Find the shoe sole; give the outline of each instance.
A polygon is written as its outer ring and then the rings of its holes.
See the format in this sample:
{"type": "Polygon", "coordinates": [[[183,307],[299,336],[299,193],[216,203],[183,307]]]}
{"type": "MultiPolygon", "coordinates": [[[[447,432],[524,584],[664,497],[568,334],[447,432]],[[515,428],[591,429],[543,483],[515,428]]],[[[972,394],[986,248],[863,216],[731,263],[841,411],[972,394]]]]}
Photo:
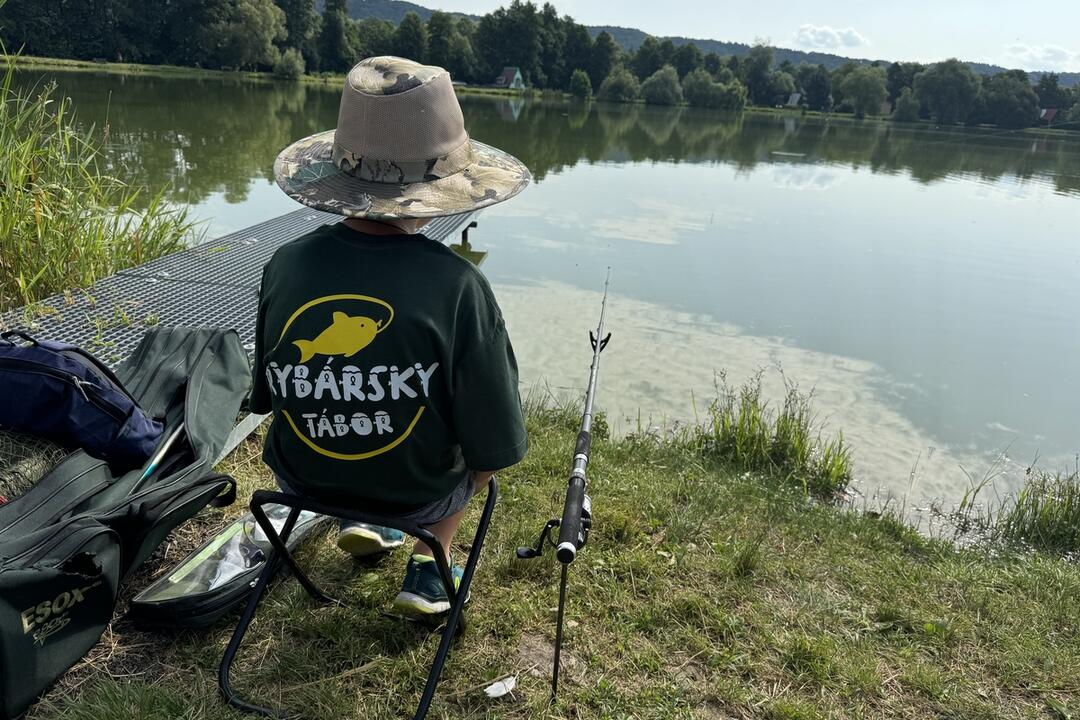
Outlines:
{"type": "Polygon", "coordinates": [[[404,544],[404,541],[390,542],[385,541],[378,533],[362,528],[348,528],[338,534],[337,544],[340,549],[356,557],[360,557],[387,552],[404,544]]]}
{"type": "MultiPolygon", "coordinates": [[[[393,602],[393,608],[397,613],[410,617],[429,617],[447,613],[450,609],[450,604],[448,600],[443,600],[434,602],[414,593],[402,591],[395,598],[393,602]]],[[[465,602],[468,603],[470,599],[467,595],[465,602]]]]}

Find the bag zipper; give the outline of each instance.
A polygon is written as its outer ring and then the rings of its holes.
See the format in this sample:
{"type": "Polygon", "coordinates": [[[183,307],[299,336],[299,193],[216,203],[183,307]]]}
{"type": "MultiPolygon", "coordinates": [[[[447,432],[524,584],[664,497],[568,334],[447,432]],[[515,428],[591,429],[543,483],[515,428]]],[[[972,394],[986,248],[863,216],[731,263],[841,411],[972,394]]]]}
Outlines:
{"type": "Polygon", "coordinates": [[[108,414],[118,423],[122,425],[127,421],[128,417],[123,411],[105,400],[102,396],[100,387],[90,382],[75,378],[76,384],[83,394],[84,398],[101,409],[108,414]]]}
{"type": "Polygon", "coordinates": [[[99,363],[94,357],[77,348],[69,348],[56,352],[76,362],[90,370],[101,380],[112,389],[128,398],[133,404],[138,405],[137,401],[110,371],[99,363]]]}
{"type": "Polygon", "coordinates": [[[0,358],[0,368],[7,368],[51,377],[72,383],[86,401],[102,410],[118,423],[126,422],[127,416],[118,408],[100,398],[100,388],[91,382],[83,380],[76,375],[63,372],[43,363],[31,360],[10,358],[0,358]],[[24,367],[28,365],[35,366],[40,369],[33,369],[24,367]],[[91,393],[86,392],[89,387],[91,393]],[[94,397],[89,396],[92,392],[94,397]]]}
{"type": "MultiPolygon", "coordinates": [[[[34,512],[39,508],[48,503],[72,485],[81,482],[86,476],[106,463],[95,458],[96,464],[79,473],[54,490],[49,496],[41,500],[38,506],[27,512],[34,512]]],[[[49,524],[54,523],[57,517],[70,511],[71,508],[81,503],[91,496],[110,485],[109,481],[103,481],[98,483],[91,489],[83,492],[75,501],[67,503],[63,508],[50,515],[49,524]]],[[[22,520],[25,515],[21,515],[6,526],[0,528],[0,535],[8,531],[22,520]]],[[[22,497],[16,499],[21,501],[22,497]]]]}
{"type": "MultiPolygon", "coordinates": [[[[201,374],[205,372],[205,366],[209,366],[212,362],[215,355],[205,344],[192,364],[188,379],[183,383],[185,396],[184,417],[194,416],[204,383],[201,374]],[[192,385],[197,382],[195,396],[189,397],[192,385]]],[[[184,481],[194,472],[194,466],[200,463],[200,458],[189,436],[185,432],[185,437],[181,441],[190,451],[193,461],[176,470],[170,480],[163,484],[150,486],[139,490],[136,494],[127,496],[124,501],[129,503],[140,499],[149,494],[155,493],[184,481]]],[[[212,470],[213,463],[212,459],[205,460],[212,470]]],[[[166,437],[168,431],[166,427],[166,437]]]]}
{"type": "MultiPolygon", "coordinates": [[[[32,555],[26,562],[31,563],[37,562],[49,552],[69,538],[71,534],[61,532],[72,524],[79,520],[86,521],[87,516],[79,515],[69,518],[54,528],[54,535],[50,538],[51,542],[44,546],[33,546],[13,556],[0,559],[0,568],[11,563],[18,561],[27,556],[32,555]]],[[[95,534],[99,532],[115,532],[110,528],[101,524],[96,528],[86,528],[95,530],[95,534]]]]}

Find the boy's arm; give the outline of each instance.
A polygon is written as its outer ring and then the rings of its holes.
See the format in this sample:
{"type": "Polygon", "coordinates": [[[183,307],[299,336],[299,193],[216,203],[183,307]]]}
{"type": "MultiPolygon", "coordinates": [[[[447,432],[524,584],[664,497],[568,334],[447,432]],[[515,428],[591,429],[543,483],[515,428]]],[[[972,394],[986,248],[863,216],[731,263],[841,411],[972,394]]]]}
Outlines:
{"type": "Polygon", "coordinates": [[[484,484],[495,471],[514,465],[524,457],[528,445],[518,385],[517,363],[504,326],[500,322],[490,336],[473,347],[456,364],[453,374],[453,420],[466,464],[475,474],[478,484],[482,476],[484,484]]]}

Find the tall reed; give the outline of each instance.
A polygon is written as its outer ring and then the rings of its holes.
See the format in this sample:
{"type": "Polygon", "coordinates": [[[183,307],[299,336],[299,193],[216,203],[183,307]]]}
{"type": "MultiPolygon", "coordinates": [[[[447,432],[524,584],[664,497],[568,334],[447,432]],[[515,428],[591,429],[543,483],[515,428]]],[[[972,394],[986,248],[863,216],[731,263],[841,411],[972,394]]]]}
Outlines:
{"type": "Polygon", "coordinates": [[[0,89],[0,311],[31,303],[58,292],[89,285],[97,279],[181,248],[193,229],[186,210],[168,205],[163,189],[136,188],[110,174],[102,151],[103,143],[94,137],[94,131],[82,132],[77,128],[69,100],[58,96],[53,82],[27,90],[15,82],[15,59],[0,48],[4,65],[0,89]]]}
{"type": "Polygon", "coordinates": [[[840,434],[830,439],[823,439],[813,426],[812,397],[799,391],[794,384],[788,383],[785,398],[776,410],[762,397],[761,377],[760,373],[737,389],[728,386],[722,375],[717,386],[717,397],[710,407],[707,424],[700,430],[698,438],[705,452],[745,470],[768,472],[801,485],[807,493],[824,498],[832,498],[842,492],[852,480],[851,452],[840,434]]]}
{"type": "Polygon", "coordinates": [[[1080,552],[1080,472],[1050,474],[1036,469],[1030,472],[1027,482],[1016,494],[1005,501],[997,515],[993,529],[1000,539],[1013,543],[1023,544],[1039,550],[1065,554],[1080,552]]]}

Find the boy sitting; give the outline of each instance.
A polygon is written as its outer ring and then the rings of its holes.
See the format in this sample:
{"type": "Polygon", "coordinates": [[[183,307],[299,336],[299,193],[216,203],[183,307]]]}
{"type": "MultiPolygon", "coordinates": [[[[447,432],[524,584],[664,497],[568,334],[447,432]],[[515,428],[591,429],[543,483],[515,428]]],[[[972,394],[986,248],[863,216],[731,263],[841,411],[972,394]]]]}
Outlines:
{"type": "MultiPolygon", "coordinates": [[[[359,62],[346,77],[337,128],[299,140],[284,150],[275,161],[275,180],[291,198],[315,208],[347,216],[342,222],[318,228],[280,248],[264,269],[258,313],[251,411],[274,414],[262,456],[284,490],[427,526],[448,552],[470,497],[498,471],[522,460],[527,448],[515,358],[497,302],[486,280],[472,264],[419,232],[430,218],[470,212],[512,198],[530,182],[529,171],[512,156],[470,139],[447,71],[391,56],[359,62]]],[[[394,605],[399,612],[423,616],[447,611],[450,605],[429,548],[417,541],[394,605]]],[[[355,556],[382,552],[404,544],[404,534],[388,528],[343,522],[337,544],[355,556]]]]}

